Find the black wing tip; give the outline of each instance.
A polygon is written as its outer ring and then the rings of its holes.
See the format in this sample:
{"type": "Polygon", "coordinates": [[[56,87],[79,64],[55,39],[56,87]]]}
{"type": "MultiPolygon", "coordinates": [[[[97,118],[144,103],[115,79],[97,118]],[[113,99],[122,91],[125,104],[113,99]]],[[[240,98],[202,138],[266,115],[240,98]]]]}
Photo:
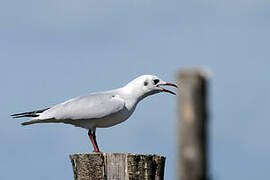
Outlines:
{"type": "MultiPolygon", "coordinates": [[[[31,113],[29,112],[24,112],[26,113],[21,113],[11,114],[10,116],[14,118],[26,117],[30,115],[31,113]]],[[[34,114],[35,113],[32,114],[33,116],[34,114]]]]}
{"type": "Polygon", "coordinates": [[[9,115],[13,118],[18,118],[23,117],[21,113],[17,113],[15,114],[14,114],[9,115]]]}
{"type": "Polygon", "coordinates": [[[9,115],[13,117],[22,115],[24,113],[15,113],[17,114],[13,114],[9,115]]]}
{"type": "Polygon", "coordinates": [[[37,117],[40,115],[36,114],[25,114],[27,115],[22,115],[12,116],[12,118],[16,118],[29,117],[37,117]]]}
{"type": "Polygon", "coordinates": [[[12,118],[20,118],[24,116],[22,116],[12,116],[12,118]]]}
{"type": "Polygon", "coordinates": [[[36,111],[31,111],[33,112],[25,112],[21,113],[11,114],[11,116],[20,116],[32,114],[36,113],[36,111]]]}
{"type": "Polygon", "coordinates": [[[41,113],[51,108],[46,108],[44,109],[34,111],[21,113],[11,114],[10,116],[14,118],[29,117],[36,117],[40,116],[36,113],[41,113]]]}

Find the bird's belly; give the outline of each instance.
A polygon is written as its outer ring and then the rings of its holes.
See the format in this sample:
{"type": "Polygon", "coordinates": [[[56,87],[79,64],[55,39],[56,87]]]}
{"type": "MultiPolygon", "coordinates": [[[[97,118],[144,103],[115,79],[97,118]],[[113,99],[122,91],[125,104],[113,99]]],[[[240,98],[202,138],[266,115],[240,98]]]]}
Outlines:
{"type": "Polygon", "coordinates": [[[71,124],[76,126],[88,129],[92,129],[93,130],[97,128],[101,128],[110,127],[120,123],[126,120],[130,116],[126,115],[111,115],[106,117],[94,119],[83,120],[77,121],[67,121],[63,123],[66,123],[71,124]]]}
{"type": "Polygon", "coordinates": [[[95,126],[101,128],[106,127],[110,127],[118,124],[126,120],[129,117],[124,118],[126,117],[122,117],[116,116],[118,117],[113,117],[107,118],[107,117],[100,119],[99,119],[95,122],[95,126]]]}
{"type": "Polygon", "coordinates": [[[88,119],[80,120],[72,121],[74,120],[63,122],[70,124],[75,125],[75,126],[93,130],[97,128],[101,128],[110,127],[118,124],[128,119],[135,109],[135,106],[131,107],[133,108],[127,109],[126,107],[122,110],[119,112],[100,118],[88,119]]]}
{"type": "Polygon", "coordinates": [[[106,127],[110,127],[120,123],[128,119],[132,113],[134,111],[128,111],[127,109],[125,110],[120,111],[122,112],[115,113],[105,117],[98,119],[95,120],[95,126],[101,128],[106,127]]]}

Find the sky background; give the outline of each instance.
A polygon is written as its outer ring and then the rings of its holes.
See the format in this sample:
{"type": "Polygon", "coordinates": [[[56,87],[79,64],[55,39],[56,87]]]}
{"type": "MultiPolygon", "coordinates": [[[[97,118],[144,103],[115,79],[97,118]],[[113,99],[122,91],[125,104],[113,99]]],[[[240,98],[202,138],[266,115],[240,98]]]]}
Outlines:
{"type": "MultiPolygon", "coordinates": [[[[68,154],[92,151],[86,130],[62,124],[45,124],[23,127],[19,124],[26,119],[12,119],[9,115],[13,113],[45,108],[73,97],[99,91],[121,87],[134,78],[143,74],[154,74],[166,81],[175,82],[176,75],[180,68],[207,66],[213,73],[209,86],[211,119],[209,125],[210,133],[210,177],[216,180],[269,179],[270,144],[268,139],[270,135],[270,123],[269,118],[270,96],[269,70],[270,64],[270,1],[266,0],[109,0],[48,0],[44,1],[24,0],[1,1],[0,2],[0,107],[0,136],[1,180],[22,179],[38,180],[74,179],[68,154]]],[[[175,179],[177,170],[175,166],[177,134],[177,97],[167,94],[159,94],[147,98],[140,103],[131,118],[122,124],[106,129],[97,129],[97,139],[103,152],[153,153],[167,156],[165,180],[175,179]]]]}

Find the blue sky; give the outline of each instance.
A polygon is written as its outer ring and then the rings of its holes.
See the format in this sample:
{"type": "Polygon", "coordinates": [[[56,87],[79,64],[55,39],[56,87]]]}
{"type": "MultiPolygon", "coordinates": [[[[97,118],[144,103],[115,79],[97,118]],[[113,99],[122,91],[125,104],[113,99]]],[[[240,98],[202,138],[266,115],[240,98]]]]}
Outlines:
{"type": "MultiPolygon", "coordinates": [[[[28,0],[22,1],[14,0],[12,1],[0,1],[0,55],[1,105],[0,114],[1,124],[0,128],[1,158],[1,170],[0,179],[6,180],[15,179],[72,179],[73,177],[68,155],[72,153],[92,151],[88,139],[86,130],[60,124],[48,124],[20,127],[21,120],[9,118],[11,113],[33,110],[47,107],[76,96],[119,87],[141,74],[155,74],[167,81],[175,81],[176,72],[181,68],[205,66],[213,72],[209,87],[211,116],[210,127],[210,176],[214,179],[222,180],[233,179],[267,179],[270,156],[270,145],[267,140],[270,134],[269,129],[270,85],[269,81],[270,37],[270,2],[266,0],[209,0],[205,1],[193,0],[170,1],[152,0],[111,0],[107,1],[87,0],[58,0],[38,1],[28,0]]],[[[124,123],[110,128],[97,130],[98,142],[104,152],[155,153],[167,156],[165,179],[174,179],[176,172],[175,164],[177,135],[177,98],[167,94],[158,94],[142,101],[131,118],[124,123]]]]}

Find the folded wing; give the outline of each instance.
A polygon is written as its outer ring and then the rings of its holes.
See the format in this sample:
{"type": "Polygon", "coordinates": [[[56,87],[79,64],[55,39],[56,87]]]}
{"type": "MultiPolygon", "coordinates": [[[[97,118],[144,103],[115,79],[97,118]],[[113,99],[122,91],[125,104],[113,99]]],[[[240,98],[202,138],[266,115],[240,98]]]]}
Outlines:
{"type": "Polygon", "coordinates": [[[91,94],[91,95],[75,98],[59,104],[52,107],[46,111],[39,115],[41,116],[34,118],[37,119],[50,119],[63,120],[67,119],[72,120],[79,120],[86,119],[101,118],[117,112],[124,108],[125,104],[125,101],[116,95],[110,94],[91,94]]]}

